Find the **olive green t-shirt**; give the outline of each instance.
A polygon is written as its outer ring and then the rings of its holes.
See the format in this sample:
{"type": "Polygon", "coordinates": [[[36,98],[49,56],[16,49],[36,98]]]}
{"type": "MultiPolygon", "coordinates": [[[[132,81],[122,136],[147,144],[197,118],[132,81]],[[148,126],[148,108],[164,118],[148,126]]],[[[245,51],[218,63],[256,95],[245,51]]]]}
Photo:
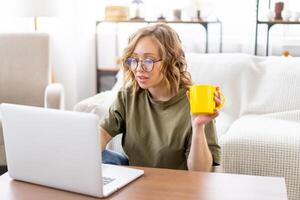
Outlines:
{"type": "MultiPolygon", "coordinates": [[[[142,89],[133,94],[130,89],[122,88],[118,93],[117,97],[111,106],[108,112],[100,125],[103,128],[113,137],[123,132],[122,145],[124,150],[129,160],[129,165],[140,166],[164,168],[183,169],[187,169],[187,158],[190,150],[192,133],[192,129],[189,102],[186,96],[186,89],[180,89],[177,95],[166,101],[155,101],[147,90],[142,89]]],[[[220,155],[220,147],[217,142],[217,136],[214,122],[212,121],[205,126],[205,133],[209,148],[212,154],[214,163],[219,163],[220,155]]]]}

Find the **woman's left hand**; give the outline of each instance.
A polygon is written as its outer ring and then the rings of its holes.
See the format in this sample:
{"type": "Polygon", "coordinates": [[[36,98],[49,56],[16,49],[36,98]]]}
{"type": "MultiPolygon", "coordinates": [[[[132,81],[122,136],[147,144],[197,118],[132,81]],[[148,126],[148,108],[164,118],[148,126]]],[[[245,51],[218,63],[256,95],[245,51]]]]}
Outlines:
{"type": "MultiPolygon", "coordinates": [[[[213,114],[202,114],[192,115],[192,122],[193,126],[203,126],[205,125],[214,119],[219,115],[219,110],[216,109],[213,114]]],[[[217,107],[222,104],[222,100],[220,96],[219,89],[219,87],[217,87],[217,91],[214,94],[214,99],[216,103],[216,107],[217,107]]],[[[187,96],[189,96],[188,94],[187,92],[187,96]]]]}

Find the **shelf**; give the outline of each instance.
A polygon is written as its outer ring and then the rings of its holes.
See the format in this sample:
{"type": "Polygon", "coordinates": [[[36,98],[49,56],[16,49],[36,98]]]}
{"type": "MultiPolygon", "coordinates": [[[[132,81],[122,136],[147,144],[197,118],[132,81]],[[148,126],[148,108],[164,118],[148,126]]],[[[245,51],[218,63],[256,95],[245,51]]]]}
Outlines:
{"type": "Polygon", "coordinates": [[[115,73],[119,71],[121,69],[118,67],[112,67],[108,68],[97,68],[97,72],[104,73],[115,73]]]}
{"type": "MultiPolygon", "coordinates": [[[[210,25],[214,24],[219,25],[220,29],[220,33],[219,34],[220,38],[219,47],[219,51],[221,54],[222,50],[222,22],[218,20],[212,21],[200,21],[202,20],[188,21],[181,20],[175,21],[155,20],[103,20],[99,20],[97,21],[96,22],[96,28],[99,24],[104,23],[115,23],[116,25],[116,49],[118,49],[118,25],[121,23],[145,23],[149,25],[149,24],[153,23],[153,24],[157,23],[182,24],[190,24],[201,25],[205,30],[206,35],[205,42],[205,52],[208,53],[208,49],[209,43],[208,45],[209,37],[209,33],[208,28],[209,30],[210,25]]],[[[103,68],[97,68],[97,92],[103,91],[102,90],[101,81],[101,77],[106,76],[106,77],[110,76],[114,76],[119,70],[119,68],[111,67],[113,68],[105,66],[107,67],[103,68]]],[[[96,44],[96,67],[100,67],[98,65],[98,61],[97,57],[98,53],[97,54],[98,48],[97,43],[96,44]]],[[[97,42],[97,37],[99,30],[97,28],[96,41],[97,42]]]]}
{"type": "MultiPolygon", "coordinates": [[[[266,47],[266,51],[265,55],[268,56],[269,54],[269,36],[271,27],[273,27],[273,25],[300,25],[300,21],[285,21],[281,20],[269,21],[259,20],[258,18],[259,14],[260,0],[257,0],[256,3],[256,22],[255,39],[255,50],[254,48],[255,55],[257,55],[258,37],[258,30],[259,26],[257,26],[263,24],[267,25],[267,30],[266,47]]],[[[269,8],[270,10],[271,0],[268,1],[269,8]]]]}
{"type": "Polygon", "coordinates": [[[218,20],[212,21],[187,21],[179,20],[175,21],[157,20],[99,20],[101,21],[96,21],[97,26],[100,23],[106,22],[108,23],[112,22],[110,23],[170,23],[187,24],[205,24],[222,23],[218,20]]]}
{"type": "Polygon", "coordinates": [[[116,81],[116,76],[120,69],[119,67],[107,67],[105,68],[97,68],[97,93],[102,92],[100,91],[108,90],[112,88],[116,81]]]}
{"type": "MultiPolygon", "coordinates": [[[[222,23],[221,21],[217,19],[218,20],[205,21],[197,20],[193,21],[189,21],[179,20],[175,21],[157,20],[100,20],[96,21],[96,28],[99,24],[104,23],[113,23],[117,24],[124,23],[149,23],[147,24],[154,23],[162,23],[187,24],[197,24],[203,26],[205,30],[206,35],[205,52],[206,53],[208,53],[208,29],[210,28],[208,28],[210,24],[218,24],[220,27],[220,39],[219,52],[222,53],[222,23]]],[[[117,28],[116,29],[117,31],[117,28]]]]}
{"type": "Polygon", "coordinates": [[[296,24],[300,25],[300,21],[295,22],[297,21],[285,21],[279,20],[277,21],[257,21],[258,24],[266,24],[270,25],[281,24],[285,24],[289,25],[293,24],[297,25],[296,24]]]}

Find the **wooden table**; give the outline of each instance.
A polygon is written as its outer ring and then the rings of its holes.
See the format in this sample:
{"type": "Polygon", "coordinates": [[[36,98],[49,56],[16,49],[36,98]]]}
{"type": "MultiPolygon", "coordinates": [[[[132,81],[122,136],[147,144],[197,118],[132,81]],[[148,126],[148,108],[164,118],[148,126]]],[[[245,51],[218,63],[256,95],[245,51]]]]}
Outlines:
{"type": "MultiPolygon", "coordinates": [[[[201,199],[208,200],[261,200],[287,200],[287,196],[284,178],[274,177],[265,177],[216,173],[210,173],[192,172],[177,170],[160,169],[150,168],[139,168],[145,170],[145,175],[131,183],[119,191],[105,199],[122,200],[166,200],[164,199],[177,200],[201,199]]],[[[36,185],[13,180],[9,178],[7,173],[0,177],[0,199],[3,200],[84,200],[98,199],[96,198],[36,185]]]]}

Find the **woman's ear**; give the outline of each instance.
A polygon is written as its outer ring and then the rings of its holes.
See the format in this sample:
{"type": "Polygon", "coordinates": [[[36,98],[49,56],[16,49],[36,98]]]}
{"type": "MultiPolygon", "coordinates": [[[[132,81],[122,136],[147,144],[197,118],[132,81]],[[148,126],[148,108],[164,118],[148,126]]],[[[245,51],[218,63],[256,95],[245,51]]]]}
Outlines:
{"type": "Polygon", "coordinates": [[[188,98],[190,101],[189,90],[186,91],[186,92],[187,99],[188,98]]]}

